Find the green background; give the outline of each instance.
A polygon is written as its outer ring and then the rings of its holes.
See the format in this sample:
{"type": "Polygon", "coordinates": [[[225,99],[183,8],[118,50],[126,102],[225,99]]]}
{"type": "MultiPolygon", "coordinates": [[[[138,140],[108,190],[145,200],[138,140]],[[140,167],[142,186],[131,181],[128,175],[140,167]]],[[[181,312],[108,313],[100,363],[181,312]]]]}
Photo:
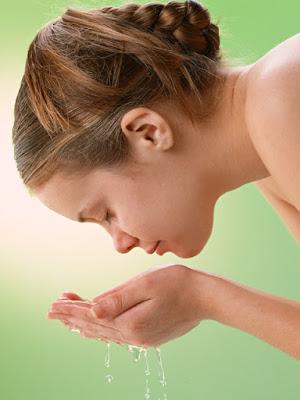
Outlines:
{"type": "MultiPolygon", "coordinates": [[[[160,264],[179,263],[212,272],[259,289],[291,299],[300,300],[300,253],[298,245],[274,210],[252,183],[223,196],[216,205],[213,234],[201,254],[191,259],[182,259],[169,253],[161,257],[155,255],[149,256],[140,249],[135,249],[127,254],[117,254],[109,237],[90,224],[80,225],[52,213],[27,195],[15,171],[10,140],[13,117],[12,109],[23,71],[28,47],[36,32],[49,20],[60,15],[67,6],[93,6],[116,5],[120,3],[55,1],[11,1],[1,2],[0,42],[1,46],[1,89],[0,96],[1,116],[0,155],[1,159],[0,264],[1,339],[0,344],[0,400],[50,400],[143,399],[145,392],[144,362],[134,363],[132,355],[123,347],[111,344],[111,367],[108,371],[104,364],[106,349],[105,343],[83,339],[57,322],[46,320],[46,314],[52,302],[65,290],[72,290],[87,298],[91,298],[149,268],[160,264]],[[111,384],[106,383],[105,376],[108,372],[115,377],[111,384]]],[[[205,321],[186,335],[161,346],[162,357],[166,375],[168,400],[218,400],[300,400],[300,365],[295,359],[252,336],[212,321],[205,321]]],[[[214,20],[220,21],[222,45],[228,55],[245,63],[252,63],[273,47],[299,31],[300,4],[299,0],[273,1],[210,0],[204,3],[209,9],[214,20]]],[[[149,379],[152,400],[164,399],[158,381],[158,368],[153,348],[148,351],[151,372],[149,379]]]]}

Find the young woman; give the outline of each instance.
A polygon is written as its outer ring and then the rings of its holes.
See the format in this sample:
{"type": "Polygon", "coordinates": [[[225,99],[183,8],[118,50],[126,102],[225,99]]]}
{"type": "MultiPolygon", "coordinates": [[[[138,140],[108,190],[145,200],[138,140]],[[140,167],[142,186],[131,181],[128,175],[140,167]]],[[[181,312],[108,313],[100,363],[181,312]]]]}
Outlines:
{"type": "MultiPolygon", "coordinates": [[[[138,246],[151,255],[155,250],[159,256],[169,251],[183,258],[193,257],[203,249],[212,232],[214,208],[217,201],[223,194],[250,182],[255,182],[286,223],[292,235],[300,244],[300,134],[299,130],[300,84],[300,36],[296,35],[282,43],[253,64],[233,68],[221,53],[219,27],[211,21],[208,10],[195,0],[183,2],[137,4],[131,3],[118,7],[106,7],[87,11],[67,9],[62,16],[44,26],[37,34],[29,48],[24,74],[16,101],[13,140],[17,167],[25,185],[44,205],[69,219],[96,222],[111,235],[117,252],[125,253],[138,246]]],[[[300,360],[300,303],[250,288],[219,276],[179,264],[150,270],[89,301],[73,293],[66,293],[53,304],[48,316],[80,329],[83,336],[142,346],[156,346],[186,333],[205,319],[211,319],[249,333],[300,360]]]]}

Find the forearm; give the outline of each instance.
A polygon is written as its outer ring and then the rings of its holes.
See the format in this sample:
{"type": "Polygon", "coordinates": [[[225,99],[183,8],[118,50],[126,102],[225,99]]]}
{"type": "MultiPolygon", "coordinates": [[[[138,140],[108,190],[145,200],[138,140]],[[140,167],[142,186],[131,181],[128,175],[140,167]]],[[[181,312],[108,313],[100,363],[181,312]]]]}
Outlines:
{"type": "Polygon", "coordinates": [[[216,275],[209,277],[207,287],[207,298],[211,303],[210,311],[211,319],[234,328],[244,331],[259,338],[277,348],[300,360],[300,302],[287,299],[264,292],[238,283],[216,275]]]}

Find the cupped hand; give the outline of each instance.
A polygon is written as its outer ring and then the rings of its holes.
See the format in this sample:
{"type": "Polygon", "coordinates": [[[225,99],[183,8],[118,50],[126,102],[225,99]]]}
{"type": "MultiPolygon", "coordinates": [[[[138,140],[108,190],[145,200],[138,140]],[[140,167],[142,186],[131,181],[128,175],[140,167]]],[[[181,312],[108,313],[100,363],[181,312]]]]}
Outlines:
{"type": "Polygon", "coordinates": [[[81,336],[115,342],[119,344],[129,344],[146,347],[158,346],[175,338],[183,335],[198,325],[202,320],[210,318],[210,307],[207,286],[208,278],[211,274],[181,265],[169,265],[150,269],[122,284],[96,297],[91,301],[85,300],[73,293],[64,293],[62,297],[52,304],[52,308],[47,315],[49,319],[58,319],[71,328],[80,329],[81,336]]]}

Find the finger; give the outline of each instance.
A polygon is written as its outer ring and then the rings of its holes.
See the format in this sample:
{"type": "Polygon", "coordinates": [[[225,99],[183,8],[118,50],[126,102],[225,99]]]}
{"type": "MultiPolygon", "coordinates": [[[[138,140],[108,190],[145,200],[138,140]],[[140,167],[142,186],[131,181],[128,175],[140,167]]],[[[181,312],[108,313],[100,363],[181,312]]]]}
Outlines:
{"type": "Polygon", "coordinates": [[[87,320],[92,319],[93,317],[90,312],[90,307],[92,306],[82,303],[84,304],[79,304],[79,302],[74,303],[72,300],[71,302],[65,301],[59,301],[55,303],[54,302],[49,312],[50,313],[58,313],[69,314],[67,315],[87,320]]]}
{"type": "Polygon", "coordinates": [[[94,339],[98,341],[102,341],[103,342],[108,343],[112,342],[124,347],[125,343],[121,342],[120,341],[113,338],[100,338],[92,333],[88,331],[86,332],[82,332],[82,335],[80,336],[84,337],[94,339]]]}
{"type": "Polygon", "coordinates": [[[86,308],[90,308],[92,305],[90,302],[82,300],[83,301],[77,300],[72,300],[61,298],[59,298],[59,299],[53,302],[51,306],[53,307],[55,305],[68,305],[68,304],[77,306],[81,306],[86,308]]]}
{"type": "Polygon", "coordinates": [[[122,289],[114,292],[102,299],[98,299],[97,304],[91,305],[91,311],[96,317],[101,318],[105,318],[110,320],[115,318],[128,310],[133,307],[143,302],[152,299],[145,293],[145,289],[140,285],[132,284],[128,285],[122,289]]]}
{"type": "Polygon", "coordinates": [[[84,330],[88,330],[95,333],[99,336],[113,337],[117,338],[117,337],[121,338],[119,330],[103,325],[100,325],[95,322],[85,321],[72,317],[68,318],[67,319],[67,320],[84,330]],[[101,333],[101,335],[98,334],[101,333]]]}
{"type": "Polygon", "coordinates": [[[80,300],[84,301],[86,299],[81,298],[80,296],[75,293],[71,292],[63,292],[61,296],[60,295],[60,299],[74,300],[77,301],[75,300],[80,300]]]}
{"type": "Polygon", "coordinates": [[[82,333],[82,336],[85,337],[93,339],[107,343],[112,342],[122,346],[126,345],[125,344],[125,343],[119,341],[119,340],[112,338],[107,338],[103,337],[99,338],[99,337],[94,335],[92,332],[86,331],[82,333]]]}
{"type": "Polygon", "coordinates": [[[77,316],[83,318],[83,317],[87,317],[87,311],[90,309],[91,305],[84,303],[86,302],[81,302],[77,301],[77,302],[65,300],[59,300],[55,302],[54,302],[48,312],[47,317],[49,318],[51,313],[61,313],[63,314],[77,316]]]}
{"type": "Polygon", "coordinates": [[[100,338],[98,333],[98,335],[95,335],[94,333],[89,330],[87,330],[81,331],[82,328],[78,325],[70,322],[67,320],[61,320],[62,323],[72,331],[78,331],[81,335],[81,336],[89,338],[93,338],[99,341],[101,341],[107,343],[112,341],[119,345],[123,346],[126,344],[116,339],[112,339],[108,337],[102,335],[100,338]]]}
{"type": "Polygon", "coordinates": [[[78,310],[75,312],[85,314],[89,311],[92,306],[92,305],[88,303],[83,301],[63,300],[58,300],[54,302],[53,302],[51,306],[50,311],[60,311],[64,312],[66,311],[70,312],[72,310],[78,310]]]}
{"type": "Polygon", "coordinates": [[[101,300],[105,297],[114,293],[124,288],[125,288],[133,282],[138,277],[134,277],[118,285],[103,293],[97,296],[91,300],[92,303],[96,303],[101,300]]]}
{"type": "Polygon", "coordinates": [[[91,323],[101,328],[109,329],[115,331],[120,331],[117,329],[113,326],[111,326],[105,322],[105,320],[98,321],[100,320],[98,320],[93,317],[80,317],[74,316],[71,314],[59,312],[55,312],[49,311],[48,314],[48,319],[55,319],[69,321],[72,319],[70,318],[75,318],[76,320],[81,321],[82,326],[91,323]]]}
{"type": "Polygon", "coordinates": [[[80,332],[80,328],[79,330],[78,327],[74,326],[74,324],[71,324],[69,321],[61,320],[62,323],[71,330],[75,332],[75,331],[80,332]]]}
{"type": "Polygon", "coordinates": [[[144,301],[151,299],[151,295],[149,292],[149,287],[146,273],[143,273],[126,282],[99,296],[95,297],[92,301],[92,307],[91,311],[99,318],[114,319],[126,311],[144,301]]]}
{"type": "Polygon", "coordinates": [[[117,286],[101,294],[96,296],[96,297],[91,300],[92,303],[97,303],[99,301],[104,299],[105,297],[114,293],[125,287],[128,284],[123,283],[123,284],[117,286]]]}
{"type": "Polygon", "coordinates": [[[85,334],[77,325],[76,327],[76,324],[63,320],[61,320],[62,323],[71,330],[71,331],[80,333],[81,336],[86,337],[90,337],[90,336],[85,334]]]}
{"type": "Polygon", "coordinates": [[[145,275],[147,271],[143,271],[143,272],[132,278],[131,278],[125,282],[124,282],[105,292],[97,296],[90,301],[93,303],[97,303],[101,300],[103,300],[106,296],[110,295],[127,287],[134,284],[135,285],[136,280],[140,279],[143,275],[145,275]]]}
{"type": "Polygon", "coordinates": [[[97,340],[103,342],[108,343],[112,342],[117,344],[121,346],[125,346],[126,343],[120,342],[120,340],[114,338],[102,337],[96,336],[93,332],[87,331],[83,331],[81,335],[82,337],[86,337],[88,338],[97,340]]]}
{"type": "Polygon", "coordinates": [[[109,340],[118,341],[123,341],[123,336],[122,338],[121,332],[118,331],[105,326],[101,326],[95,323],[85,321],[81,321],[83,320],[72,317],[68,317],[62,322],[70,327],[74,327],[80,330],[80,332],[86,334],[91,335],[96,338],[100,337],[109,338],[109,340]]]}

